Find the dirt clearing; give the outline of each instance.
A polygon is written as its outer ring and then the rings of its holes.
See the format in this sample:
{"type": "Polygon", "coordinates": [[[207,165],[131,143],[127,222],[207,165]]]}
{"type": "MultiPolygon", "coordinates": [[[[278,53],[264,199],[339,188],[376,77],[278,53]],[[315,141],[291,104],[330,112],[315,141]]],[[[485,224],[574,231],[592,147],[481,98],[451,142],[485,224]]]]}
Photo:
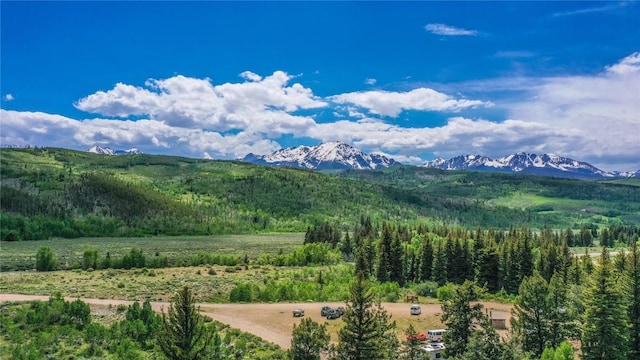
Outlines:
{"type": "MultiPolygon", "coordinates": [[[[305,317],[311,318],[315,321],[326,324],[333,341],[337,341],[337,332],[342,325],[342,319],[328,320],[320,315],[322,305],[328,305],[332,307],[345,306],[341,301],[333,303],[286,303],[218,304],[202,303],[198,305],[202,314],[227,325],[255,335],[280,346],[287,350],[290,346],[292,329],[294,324],[299,324],[304,317],[293,317],[293,310],[300,308],[305,310],[305,317]]],[[[441,310],[440,304],[420,304],[422,312],[420,315],[410,315],[410,303],[381,303],[385,310],[391,315],[391,319],[396,321],[398,326],[397,332],[399,339],[403,338],[408,325],[412,324],[418,333],[425,332],[430,329],[443,328],[440,318],[441,310]]],[[[511,305],[491,302],[482,302],[485,309],[495,318],[507,319],[507,324],[510,317],[511,305]]],[[[0,302],[29,301],[36,300],[47,301],[49,296],[10,294],[0,294],[0,302]]],[[[89,305],[131,305],[133,301],[104,299],[79,298],[89,305]]],[[[160,312],[163,308],[166,312],[170,303],[164,302],[151,302],[153,309],[160,312]]],[[[75,301],[76,297],[65,297],[69,301],[75,301]]]]}

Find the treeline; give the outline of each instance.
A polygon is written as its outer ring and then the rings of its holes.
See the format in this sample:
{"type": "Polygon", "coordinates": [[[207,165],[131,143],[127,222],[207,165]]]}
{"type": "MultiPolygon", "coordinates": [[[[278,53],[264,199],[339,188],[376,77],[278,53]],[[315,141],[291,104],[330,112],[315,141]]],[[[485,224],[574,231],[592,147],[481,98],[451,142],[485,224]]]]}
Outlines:
{"type": "MultiPolygon", "coordinates": [[[[190,266],[205,266],[218,265],[241,269],[251,264],[258,266],[270,265],[275,266],[293,266],[297,267],[335,265],[342,260],[339,252],[332,250],[329,245],[318,243],[304,245],[287,254],[280,253],[276,255],[264,254],[256,259],[251,259],[247,256],[231,255],[226,255],[204,252],[200,252],[185,258],[169,258],[157,251],[153,254],[145,254],[141,249],[133,248],[120,258],[112,256],[109,252],[103,255],[96,250],[91,248],[84,250],[81,259],[68,259],[69,263],[63,266],[59,264],[55,253],[48,247],[39,247],[35,257],[35,270],[40,271],[52,271],[62,269],[77,269],[90,270],[113,269],[129,269],[160,268],[190,266]]],[[[3,271],[11,269],[2,268],[3,271]]]]}
{"type": "Polygon", "coordinates": [[[461,284],[467,281],[475,281],[492,293],[503,291],[507,294],[516,294],[522,280],[537,271],[548,281],[555,272],[562,273],[564,282],[579,284],[593,271],[593,264],[590,256],[573,256],[570,246],[593,247],[596,243],[609,246],[616,244],[627,246],[638,241],[640,231],[638,227],[617,225],[600,230],[585,227],[576,233],[571,229],[557,231],[547,228],[537,231],[526,228],[513,228],[507,231],[478,229],[474,231],[442,225],[421,225],[414,227],[385,222],[380,226],[374,226],[369,218],[362,216],[359,224],[349,233],[339,237],[340,232],[336,227],[326,223],[308,228],[305,238],[306,243],[326,243],[341,252],[345,260],[353,261],[367,276],[371,276],[380,282],[394,282],[400,285],[435,282],[439,287],[448,283],[461,284]]]}

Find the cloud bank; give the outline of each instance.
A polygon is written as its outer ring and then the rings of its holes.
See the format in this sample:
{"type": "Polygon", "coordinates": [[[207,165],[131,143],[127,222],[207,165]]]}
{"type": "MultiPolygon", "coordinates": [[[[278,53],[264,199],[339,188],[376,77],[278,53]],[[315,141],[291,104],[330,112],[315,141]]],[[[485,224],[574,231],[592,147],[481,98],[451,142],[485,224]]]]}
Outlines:
{"type": "MultiPolygon", "coordinates": [[[[0,144],[54,146],[82,149],[98,144],[119,148],[137,147],[146,152],[224,159],[240,158],[248,153],[267,154],[279,149],[282,136],[329,141],[340,140],[370,152],[380,152],[410,163],[420,163],[430,156],[450,157],[462,154],[480,154],[497,157],[518,151],[556,153],[590,162],[606,170],[640,170],[640,104],[638,98],[640,79],[640,53],[634,53],[594,75],[562,76],[537,79],[488,79],[486,84],[502,84],[507,90],[510,83],[519,96],[500,100],[468,99],[421,86],[402,92],[376,90],[351,92],[322,97],[294,80],[299,78],[280,70],[264,77],[249,71],[242,72],[238,83],[215,84],[209,79],[190,78],[180,75],[165,79],[150,79],[142,86],[119,83],[110,90],[96,92],[76,101],[75,108],[95,115],[82,119],[75,119],[55,114],[1,109],[0,144]],[[445,114],[446,121],[439,126],[407,127],[393,120],[408,111],[445,114]],[[468,115],[475,109],[493,107],[504,109],[508,116],[498,119],[468,115]],[[332,119],[319,121],[320,113],[335,115],[332,119]]],[[[481,92],[482,84],[476,84],[475,93],[481,92]]]]}

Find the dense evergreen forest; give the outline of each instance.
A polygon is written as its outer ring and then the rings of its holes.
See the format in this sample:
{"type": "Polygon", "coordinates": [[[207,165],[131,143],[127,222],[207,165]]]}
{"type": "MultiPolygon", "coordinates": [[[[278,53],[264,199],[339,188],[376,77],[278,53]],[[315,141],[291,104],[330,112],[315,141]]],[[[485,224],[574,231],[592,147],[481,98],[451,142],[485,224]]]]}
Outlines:
{"type": "Polygon", "coordinates": [[[640,217],[640,184],[582,181],[502,174],[451,172],[407,166],[396,167],[380,171],[344,172],[329,174],[296,169],[266,167],[231,161],[216,161],[152,155],[107,156],[56,148],[1,148],[0,153],[0,240],[35,240],[57,237],[173,235],[197,235],[280,231],[301,232],[313,225],[331,221],[345,231],[357,223],[360,214],[368,214],[373,222],[392,221],[413,224],[428,222],[475,228],[507,229],[514,226],[566,228],[598,227],[635,224],[640,217]]]}

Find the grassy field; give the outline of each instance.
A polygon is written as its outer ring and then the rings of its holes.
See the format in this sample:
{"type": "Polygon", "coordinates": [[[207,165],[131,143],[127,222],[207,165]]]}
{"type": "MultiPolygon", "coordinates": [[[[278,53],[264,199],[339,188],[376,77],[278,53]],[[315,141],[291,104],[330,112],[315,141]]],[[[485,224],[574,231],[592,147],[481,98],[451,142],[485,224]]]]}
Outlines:
{"type": "Polygon", "coordinates": [[[226,255],[247,256],[251,259],[255,259],[262,254],[276,254],[280,252],[286,253],[303,244],[304,234],[296,233],[279,233],[277,234],[200,236],[178,237],[113,238],[97,238],[57,239],[37,241],[5,242],[0,242],[0,268],[3,272],[9,269],[18,269],[27,270],[35,267],[35,257],[39,248],[45,246],[50,247],[57,258],[59,265],[63,268],[68,268],[77,262],[82,262],[83,252],[88,249],[93,249],[98,251],[100,257],[104,257],[108,253],[114,258],[120,258],[133,248],[140,249],[149,259],[157,253],[168,258],[172,264],[179,259],[186,259],[200,252],[206,252],[226,255]]]}
{"type": "Polygon", "coordinates": [[[608,201],[589,199],[576,199],[553,197],[522,192],[515,192],[510,194],[489,200],[488,203],[498,206],[502,206],[513,209],[530,210],[549,216],[555,216],[562,220],[566,223],[568,227],[575,227],[584,224],[598,224],[604,226],[610,225],[622,219],[625,223],[636,223],[640,222],[640,212],[630,209],[615,209],[608,201]]]}
{"type": "MultiPolygon", "coordinates": [[[[63,296],[95,298],[101,299],[167,301],[178,290],[183,286],[189,286],[194,292],[197,301],[206,302],[225,303],[229,301],[229,292],[237,283],[258,282],[280,276],[289,276],[272,267],[255,268],[230,272],[224,266],[202,266],[198,267],[183,267],[177,268],[117,270],[112,269],[91,271],[75,270],[66,270],[50,272],[19,272],[1,273],[0,278],[0,293],[14,293],[34,295],[50,295],[57,291],[61,292],[63,296]],[[210,275],[210,268],[214,271],[215,275],[210,275]]],[[[287,269],[293,273],[296,269],[287,269]]]]}

